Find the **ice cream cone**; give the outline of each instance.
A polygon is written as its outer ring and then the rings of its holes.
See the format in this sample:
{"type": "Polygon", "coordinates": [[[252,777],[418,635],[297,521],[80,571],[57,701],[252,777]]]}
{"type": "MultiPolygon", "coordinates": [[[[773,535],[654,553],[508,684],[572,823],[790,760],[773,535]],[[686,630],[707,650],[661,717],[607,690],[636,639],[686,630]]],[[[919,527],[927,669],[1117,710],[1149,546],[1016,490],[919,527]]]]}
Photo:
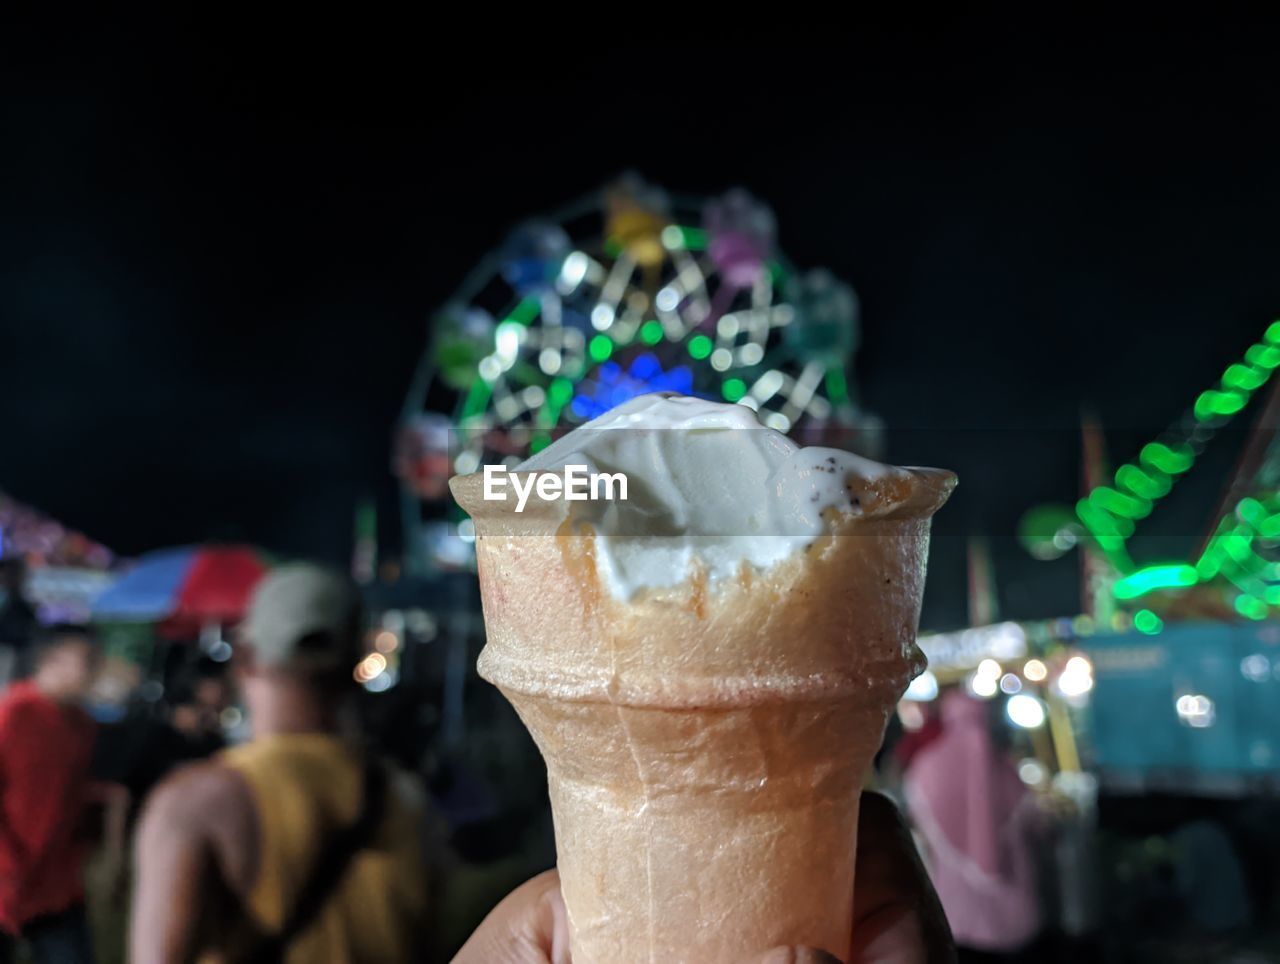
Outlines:
{"type": "Polygon", "coordinates": [[[861,515],[830,514],[831,532],[764,572],[744,565],[738,577],[710,585],[698,573],[682,584],[620,601],[602,585],[594,562],[592,533],[574,521],[565,502],[534,499],[518,514],[510,501],[485,501],[480,475],[452,479],[453,493],[475,522],[487,642],[479,671],[508,697],[533,735],[547,764],[560,870],[575,962],[735,962],[778,945],[809,945],[844,957],[849,951],[858,801],[864,776],[880,743],[887,715],[924,660],[915,644],[930,518],[955,485],[950,473],[922,469],[860,483],[861,515]]]}

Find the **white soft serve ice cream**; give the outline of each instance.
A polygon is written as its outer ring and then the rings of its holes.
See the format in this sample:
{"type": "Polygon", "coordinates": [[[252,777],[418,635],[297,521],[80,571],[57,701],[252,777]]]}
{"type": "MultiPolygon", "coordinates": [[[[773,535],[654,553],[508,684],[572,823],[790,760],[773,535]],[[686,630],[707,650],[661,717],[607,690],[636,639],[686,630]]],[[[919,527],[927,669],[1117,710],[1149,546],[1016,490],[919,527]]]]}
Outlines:
{"type": "Polygon", "coordinates": [[[627,500],[573,502],[573,517],[592,523],[596,541],[595,559],[602,581],[617,599],[629,599],[641,590],[680,585],[700,566],[710,582],[737,575],[744,564],[763,571],[801,550],[829,528],[822,514],[832,508],[858,514],[858,483],[906,471],[886,466],[841,450],[800,446],[777,431],[762,427],[750,408],[670,394],[653,394],[636,397],[564,436],[517,467],[516,472],[560,471],[567,465],[586,465],[591,472],[625,473],[628,481],[627,500]]]}

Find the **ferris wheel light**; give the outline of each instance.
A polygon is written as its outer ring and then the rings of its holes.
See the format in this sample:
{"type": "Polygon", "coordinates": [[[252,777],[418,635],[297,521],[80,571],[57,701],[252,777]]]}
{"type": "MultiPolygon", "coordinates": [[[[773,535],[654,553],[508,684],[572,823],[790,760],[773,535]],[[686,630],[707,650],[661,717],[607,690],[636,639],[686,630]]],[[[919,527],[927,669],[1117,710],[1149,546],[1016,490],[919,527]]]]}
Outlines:
{"type": "Polygon", "coordinates": [[[512,396],[504,396],[494,402],[494,410],[498,417],[504,420],[509,420],[513,419],[520,414],[521,407],[518,401],[512,396]]]}
{"type": "Polygon", "coordinates": [[[539,357],[539,366],[547,375],[554,375],[558,373],[562,363],[560,353],[554,349],[546,348],[541,350],[539,357]]]}
{"type": "Polygon", "coordinates": [[[687,348],[687,350],[691,357],[697,360],[705,359],[711,354],[713,345],[712,341],[708,336],[701,334],[697,334],[690,339],[687,348]]]}
{"type": "MultiPolygon", "coordinates": [[[[608,188],[587,205],[601,216],[594,232],[579,215],[551,215],[541,233],[518,230],[468,278],[443,315],[427,361],[457,395],[454,417],[470,429],[452,467],[463,475],[498,457],[509,463],[549,443],[559,430],[600,415],[638,393],[670,391],[742,404],[757,412],[765,425],[784,432],[811,425],[818,429],[851,404],[843,373],[855,345],[841,340],[832,350],[819,330],[812,339],[778,331],[790,322],[821,327],[829,322],[823,295],[794,285],[771,231],[755,238],[749,278],[742,270],[743,256],[727,258],[717,241],[740,227],[708,216],[709,211],[728,209],[723,198],[658,206],[643,219],[642,246],[619,227],[608,188]]],[[[417,464],[396,469],[405,485],[422,494],[417,464]]],[[[441,392],[432,390],[430,400],[415,386],[411,403],[428,408],[441,392]]],[[[652,197],[635,202],[647,212],[652,197]]]]}
{"type": "Polygon", "coordinates": [[[669,312],[673,312],[678,308],[680,301],[680,294],[676,289],[670,286],[666,286],[659,290],[655,298],[655,305],[660,311],[669,312]]]}
{"type": "Polygon", "coordinates": [[[595,335],[588,344],[588,352],[591,358],[597,362],[604,362],[608,360],[612,353],[613,349],[613,343],[606,335],[595,335]]]}
{"type": "Polygon", "coordinates": [[[504,370],[510,367],[518,355],[522,339],[522,333],[526,330],[517,322],[504,321],[498,325],[495,334],[495,349],[494,356],[504,370]]]}
{"type": "Polygon", "coordinates": [[[648,345],[655,345],[662,341],[664,334],[661,322],[651,319],[643,323],[640,329],[640,336],[642,341],[648,345]]]}
{"type": "Polygon", "coordinates": [[[765,401],[774,396],[783,386],[785,382],[784,375],[775,369],[767,372],[759,378],[753,387],[752,394],[760,400],[765,401]]]}
{"type": "Polygon", "coordinates": [[[613,323],[616,316],[615,309],[609,305],[599,304],[593,308],[590,318],[592,326],[599,331],[603,331],[609,328],[613,323]]]}
{"type": "Polygon", "coordinates": [[[741,379],[735,378],[730,378],[725,381],[722,386],[722,394],[726,401],[735,402],[742,400],[746,390],[745,384],[741,379]]]}
{"type": "Polygon", "coordinates": [[[575,251],[566,256],[556,285],[561,294],[568,295],[575,291],[585,278],[589,267],[589,258],[583,252],[575,251]]]}

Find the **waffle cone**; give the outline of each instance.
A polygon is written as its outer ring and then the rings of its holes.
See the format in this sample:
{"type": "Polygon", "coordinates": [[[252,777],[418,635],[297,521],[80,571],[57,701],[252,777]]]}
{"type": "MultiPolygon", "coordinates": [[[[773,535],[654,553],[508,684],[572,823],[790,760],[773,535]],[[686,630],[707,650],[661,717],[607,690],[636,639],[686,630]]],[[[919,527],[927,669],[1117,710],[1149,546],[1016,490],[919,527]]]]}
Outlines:
{"type": "Polygon", "coordinates": [[[915,644],[930,518],[955,485],[951,474],[925,470],[863,484],[862,515],[833,517],[832,533],[764,573],[749,569],[709,587],[698,573],[680,586],[618,601],[598,581],[590,532],[570,519],[566,503],[531,500],[523,513],[514,513],[514,501],[484,501],[479,475],[452,479],[453,494],[474,519],[487,640],[478,668],[514,705],[546,759],[559,863],[574,962],[735,961],[775,946],[800,943],[846,957],[850,944],[858,797],[891,708],[925,661],[915,644]]]}

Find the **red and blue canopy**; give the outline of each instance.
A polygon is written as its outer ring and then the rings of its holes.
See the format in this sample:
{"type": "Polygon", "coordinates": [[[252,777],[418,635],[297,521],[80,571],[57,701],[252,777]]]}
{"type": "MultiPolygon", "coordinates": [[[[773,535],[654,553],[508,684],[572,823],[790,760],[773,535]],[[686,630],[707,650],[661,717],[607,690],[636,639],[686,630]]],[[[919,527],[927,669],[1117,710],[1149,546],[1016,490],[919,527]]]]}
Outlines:
{"type": "Polygon", "coordinates": [[[204,625],[234,623],[243,618],[251,593],[268,569],[268,563],[257,550],[246,546],[191,546],[157,551],[146,555],[114,585],[94,602],[93,613],[95,620],[156,621],[167,635],[181,636],[194,633],[204,625]]]}

